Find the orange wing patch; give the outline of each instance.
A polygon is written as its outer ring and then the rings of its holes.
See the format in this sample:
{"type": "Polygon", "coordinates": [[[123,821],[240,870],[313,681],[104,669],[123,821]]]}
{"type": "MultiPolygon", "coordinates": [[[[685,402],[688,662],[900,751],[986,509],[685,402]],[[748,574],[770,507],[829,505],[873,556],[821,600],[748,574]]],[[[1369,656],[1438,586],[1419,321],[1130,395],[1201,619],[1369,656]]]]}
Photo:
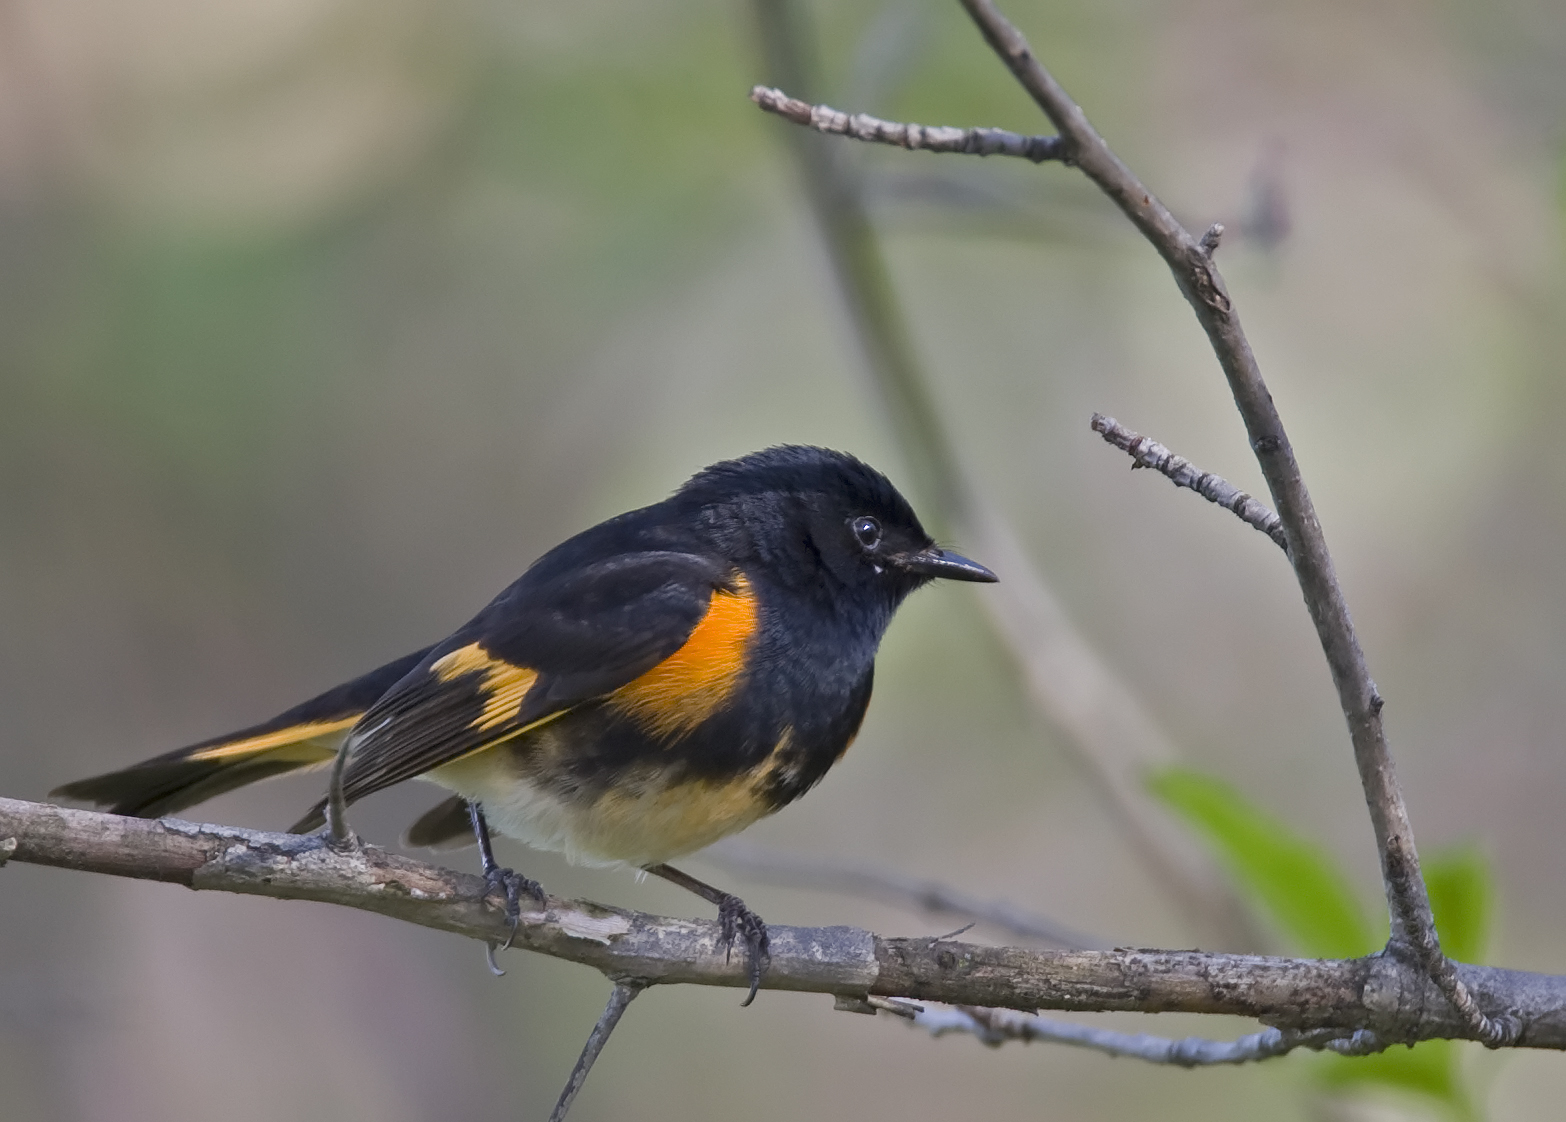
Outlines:
{"type": "Polygon", "coordinates": [[[477,642],[453,651],[434,662],[429,669],[442,681],[446,682],[467,674],[483,674],[483,680],[477,688],[485,697],[484,708],[468,727],[483,730],[492,729],[516,718],[520,712],[525,697],[537,679],[537,672],[493,657],[477,642]]]}
{"type": "Polygon", "coordinates": [[[244,739],[216,745],[190,753],[186,758],[191,761],[215,761],[271,752],[284,748],[297,747],[297,754],[302,760],[329,759],[337,752],[337,742],[322,740],[344,732],[356,724],[359,714],[333,721],[311,722],[292,726],[244,739]]]}
{"type": "Polygon", "coordinates": [[[707,612],[678,651],[608,697],[612,705],[640,721],[654,735],[667,740],[690,731],[719,709],[734,691],[745,670],[745,656],[758,627],[758,603],[750,584],[741,574],[734,579],[734,591],[719,589],[712,594],[707,612]]]}

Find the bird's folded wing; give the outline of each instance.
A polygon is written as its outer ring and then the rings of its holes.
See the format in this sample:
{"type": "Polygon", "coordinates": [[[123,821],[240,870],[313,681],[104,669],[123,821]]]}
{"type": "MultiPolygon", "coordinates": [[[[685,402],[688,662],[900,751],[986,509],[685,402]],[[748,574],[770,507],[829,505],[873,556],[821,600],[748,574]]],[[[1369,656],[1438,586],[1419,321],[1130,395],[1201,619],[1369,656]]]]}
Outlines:
{"type": "MultiPolygon", "coordinates": [[[[433,648],[417,668],[366,712],[349,736],[343,794],[350,801],[512,739],[559,716],[581,702],[601,697],[633,682],[680,650],[707,615],[717,590],[733,594],[735,577],[708,559],[686,553],[650,552],[624,555],[539,582],[518,581],[452,637],[433,648]]],[[[321,822],[322,804],[293,828],[306,831],[321,822]]]]}

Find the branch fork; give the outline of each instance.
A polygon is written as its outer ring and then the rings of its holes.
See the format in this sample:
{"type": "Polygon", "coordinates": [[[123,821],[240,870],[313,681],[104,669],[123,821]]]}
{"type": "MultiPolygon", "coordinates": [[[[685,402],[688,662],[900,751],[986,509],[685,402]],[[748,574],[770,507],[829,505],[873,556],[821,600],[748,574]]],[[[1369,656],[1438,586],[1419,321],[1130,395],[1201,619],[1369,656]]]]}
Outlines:
{"type": "MultiPolygon", "coordinates": [[[[1382,721],[1383,702],[1370,676],[1322,529],[1283,424],[1214,260],[1224,230],[1217,224],[1199,238],[1191,234],[1114,153],[992,0],[959,0],[987,42],[1058,131],[1059,147],[1120,209],[1164,259],[1207,334],[1224,373],[1274,502],[1283,542],[1320,640],[1349,730],[1382,865],[1393,939],[1389,948],[1406,947],[1477,1038],[1494,1048],[1516,1042],[1515,1019],[1486,1017],[1441,949],[1382,721]]],[[[799,101],[780,91],[758,86],[751,96],[764,108],[810,127],[863,140],[971,155],[982,130],[935,129],[885,122],[799,101]]]]}
{"type": "Polygon", "coordinates": [[[1380,697],[1371,679],[1323,533],[1280,416],[1212,258],[1217,238],[1194,239],[1117,157],[1031,51],[1024,38],[990,0],[960,0],[984,37],[1079,155],[1080,166],[1142,232],[1170,266],[1206,332],[1223,369],[1285,529],[1290,559],[1325,653],[1349,729],[1382,862],[1394,937],[1406,940],[1433,981],[1481,1040],[1493,1047],[1513,1042],[1515,1026],[1508,1019],[1492,1020],[1481,1011],[1441,949],[1381,717],[1380,697]]]}

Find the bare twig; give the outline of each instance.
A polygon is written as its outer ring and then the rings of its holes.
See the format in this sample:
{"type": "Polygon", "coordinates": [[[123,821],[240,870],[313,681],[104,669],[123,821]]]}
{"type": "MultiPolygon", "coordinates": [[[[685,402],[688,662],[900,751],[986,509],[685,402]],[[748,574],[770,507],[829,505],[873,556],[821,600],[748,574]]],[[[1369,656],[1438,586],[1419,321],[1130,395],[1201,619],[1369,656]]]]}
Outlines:
{"type": "MultiPolygon", "coordinates": [[[[765,988],[876,998],[1025,1010],[1180,1012],[1248,1016],[1282,1029],[1331,1029],[1343,1037],[1364,1028],[1393,1044],[1436,1038],[1477,1039],[1473,1025],[1445,1001],[1419,965],[1390,954],[1338,961],[1157,950],[1079,951],[991,947],[945,939],[888,937],[849,927],[807,928],[769,925],[771,960],[765,988]]],[[[484,880],[367,847],[334,848],[321,837],[266,833],[163,819],[150,821],[0,798],[0,836],[18,840],[12,861],[177,883],[196,889],[335,903],[483,941],[502,941],[511,927],[503,910],[486,903],[484,880]]],[[[748,966],[718,950],[719,924],[662,917],[592,903],[550,897],[536,910],[523,913],[513,946],[593,967],[614,980],[637,979],[647,983],[749,986],[748,966]]],[[[1453,968],[1484,1007],[1514,1012],[1518,1020],[1517,1046],[1566,1050],[1566,977],[1464,965],[1453,968]]]]}
{"type": "MultiPolygon", "coordinates": [[[[1284,527],[1288,553],[1325,654],[1349,729],[1380,855],[1391,920],[1393,949],[1407,948],[1484,1042],[1504,1044],[1513,1030],[1510,1020],[1491,1021],[1480,1011],[1443,955],[1381,718],[1383,702],[1368,671],[1324,537],[1285,430],[1213,259],[1222,229],[1210,230],[1201,240],[1190,234],[1114,153],[991,0],[961,0],[983,36],[1059,131],[1063,163],[1076,165],[1107,194],[1162,255],[1205,330],[1224,371],[1284,527]]],[[[892,410],[942,504],[951,520],[971,524],[974,505],[900,333],[901,326],[885,294],[884,268],[874,253],[858,200],[842,187],[833,187],[830,162],[805,160],[808,186],[815,178],[812,199],[861,333],[892,410]],[[859,290],[874,291],[879,307],[865,301],[859,290]],[[858,260],[847,250],[858,238],[858,260]],[[843,216],[832,212],[836,204],[847,204],[843,216]],[[898,359],[877,365],[878,356],[898,359]]],[[[1147,852],[1147,815],[1132,812],[1113,772],[1107,787],[1147,852]]],[[[783,0],[757,0],[764,20],[782,6],[783,0]]],[[[780,24],[768,41],[788,42],[793,29],[780,24]]],[[[1099,752],[1085,753],[1099,775],[1104,772],[1099,752]]],[[[788,86],[801,76],[775,64],[788,86]]]]}
{"type": "Polygon", "coordinates": [[[646,986],[645,982],[632,979],[616,981],[605,1008],[588,1039],[549,1118],[549,1122],[564,1122],[570,1108],[598,1057],[630,1003],[646,986]]]}
{"type": "Polygon", "coordinates": [[[1286,532],[1290,559],[1328,662],[1348,726],[1381,858],[1395,946],[1407,946],[1481,1039],[1494,1046],[1506,1042],[1513,1028],[1509,1021],[1490,1021],[1479,1009],[1440,948],[1407,812],[1399,789],[1382,722],[1382,700],[1370,676],[1323,533],[1286,432],[1209,249],[1191,235],[1118,158],[1035,55],[1020,32],[1000,13],[992,0],[960,0],[986,40],[1058,130],[1068,147],[1068,157],[1107,194],[1162,255],[1206,332],[1223,369],[1286,532]]]}
{"type": "Polygon", "coordinates": [[[988,901],[938,882],[909,876],[857,862],[807,857],[778,852],[743,841],[729,840],[704,852],[703,856],[751,879],[782,885],[874,898],[929,913],[955,916],[986,923],[1013,936],[1067,948],[1087,948],[1108,946],[1103,940],[1095,940],[1053,920],[1001,900],[988,901]]]}
{"type": "MultiPolygon", "coordinates": [[[[1143,775],[1178,758],[1175,748],[1128,687],[1074,625],[1033,560],[1004,520],[977,496],[952,447],[913,348],[855,178],[835,160],[825,139],[797,128],[787,132],[801,171],[804,188],[875,392],[879,395],[920,497],[936,533],[956,532],[966,547],[1002,575],[1002,582],[980,601],[994,629],[1015,660],[1036,709],[1063,733],[1062,743],[1083,765],[1133,850],[1203,942],[1251,949],[1265,944],[1252,919],[1212,861],[1143,789],[1143,775]]],[[[813,79],[799,5],[786,0],[754,0],[767,65],[773,84],[808,94],[813,79]]]]}
{"type": "Polygon", "coordinates": [[[1022,158],[1038,163],[1062,158],[1063,147],[1059,137],[1047,135],[1025,135],[994,128],[962,128],[891,122],[864,114],[848,114],[825,105],[814,105],[789,96],[780,90],[758,85],[751,90],[750,99],[765,110],[820,132],[915,150],[984,156],[1001,155],[1022,158]]]}
{"type": "Polygon", "coordinates": [[[1283,1030],[1272,1028],[1227,1042],[1196,1037],[1175,1039],[1146,1034],[1129,1034],[1003,1009],[954,1007],[926,1009],[906,1015],[911,1022],[936,1036],[968,1032],[992,1047],[1010,1041],[1058,1043],[1093,1050],[1112,1056],[1140,1059],[1146,1062],[1187,1068],[1255,1062],[1285,1055],[1301,1047],[1317,1051],[1326,1050],[1345,1055],[1366,1055],[1385,1050],[1388,1045],[1367,1029],[1345,1035],[1335,1029],[1283,1030]]]}
{"type": "Polygon", "coordinates": [[[1102,435],[1106,441],[1131,455],[1134,467],[1154,469],[1168,478],[1177,486],[1190,489],[1213,503],[1229,510],[1243,521],[1265,534],[1287,552],[1288,544],[1280,519],[1272,510],[1215,474],[1204,472],[1159,443],[1123,427],[1113,418],[1094,412],[1090,424],[1091,428],[1102,435]]]}

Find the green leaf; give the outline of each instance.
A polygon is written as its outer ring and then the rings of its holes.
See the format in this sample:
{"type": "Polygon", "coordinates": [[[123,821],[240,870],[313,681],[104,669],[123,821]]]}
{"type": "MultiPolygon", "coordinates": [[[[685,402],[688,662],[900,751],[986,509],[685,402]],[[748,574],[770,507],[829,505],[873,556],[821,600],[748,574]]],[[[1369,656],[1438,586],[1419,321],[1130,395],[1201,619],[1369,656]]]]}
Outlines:
{"type": "MultiPolygon", "coordinates": [[[[1447,1040],[1422,1042],[1411,1049],[1399,1047],[1370,1057],[1356,1058],[1333,1057],[1318,1068],[1320,1082],[1335,1089],[1364,1088],[1378,1085],[1424,1096],[1441,1104],[1449,1116],[1462,1122],[1472,1122],[1481,1116],[1461,1076],[1459,1043],[1447,1040]]],[[[1450,957],[1478,963],[1484,955],[1492,904],[1492,881],[1486,860],[1476,847],[1464,845],[1422,858],[1423,871],[1443,949],[1450,957]]]]}
{"type": "Polygon", "coordinates": [[[1233,875],[1280,928],[1307,955],[1326,958],[1356,957],[1375,950],[1371,929],[1343,873],[1327,853],[1251,803],[1226,782],[1191,769],[1175,767],[1155,771],[1146,781],[1151,792],[1213,843],[1233,875]]]}
{"type": "MultiPolygon", "coordinates": [[[[1259,808],[1222,780],[1189,769],[1171,768],[1155,773],[1147,783],[1152,793],[1213,842],[1235,878],[1304,953],[1325,957],[1350,957],[1374,950],[1375,939],[1345,876],[1328,854],[1259,808]]],[[[1439,1105],[1450,1118],[1470,1122],[1481,1117],[1462,1080],[1457,1041],[1425,1041],[1412,1048],[1399,1047],[1368,1057],[1325,1056],[1315,1070],[1319,1084],[1336,1091],[1361,1091],[1377,1087],[1418,1095],[1439,1105]]],[[[1443,948],[1450,957],[1477,963],[1484,955],[1492,903],[1492,879],[1484,856],[1473,846],[1462,846],[1423,858],[1422,866],[1443,948]]]]}
{"type": "Polygon", "coordinates": [[[1412,1048],[1398,1046],[1378,1054],[1362,1057],[1329,1056],[1317,1070],[1317,1078],[1322,1085],[1335,1090],[1361,1090],[1377,1085],[1419,1095],[1439,1102],[1451,1117],[1467,1122],[1480,1117],[1461,1078],[1457,1042],[1449,1040],[1424,1041],[1412,1048]]]}
{"type": "Polygon", "coordinates": [[[1477,847],[1467,845],[1443,850],[1422,860],[1422,867],[1443,951],[1451,958],[1468,963],[1479,963],[1485,957],[1493,899],[1492,880],[1487,861],[1477,847]]]}
{"type": "MultiPolygon", "coordinates": [[[[1467,1122],[1481,1117],[1462,1079],[1457,1041],[1424,1041],[1411,1049],[1397,1048],[1370,1057],[1356,1058],[1334,1057],[1321,1065],[1318,1076],[1322,1084],[1340,1090],[1378,1085],[1415,1093],[1440,1102],[1452,1118],[1467,1122]]],[[[1493,898],[1491,877],[1486,860],[1475,846],[1461,846],[1422,858],[1422,867],[1443,949],[1449,956],[1468,962],[1479,962],[1484,955],[1493,898]]]]}

